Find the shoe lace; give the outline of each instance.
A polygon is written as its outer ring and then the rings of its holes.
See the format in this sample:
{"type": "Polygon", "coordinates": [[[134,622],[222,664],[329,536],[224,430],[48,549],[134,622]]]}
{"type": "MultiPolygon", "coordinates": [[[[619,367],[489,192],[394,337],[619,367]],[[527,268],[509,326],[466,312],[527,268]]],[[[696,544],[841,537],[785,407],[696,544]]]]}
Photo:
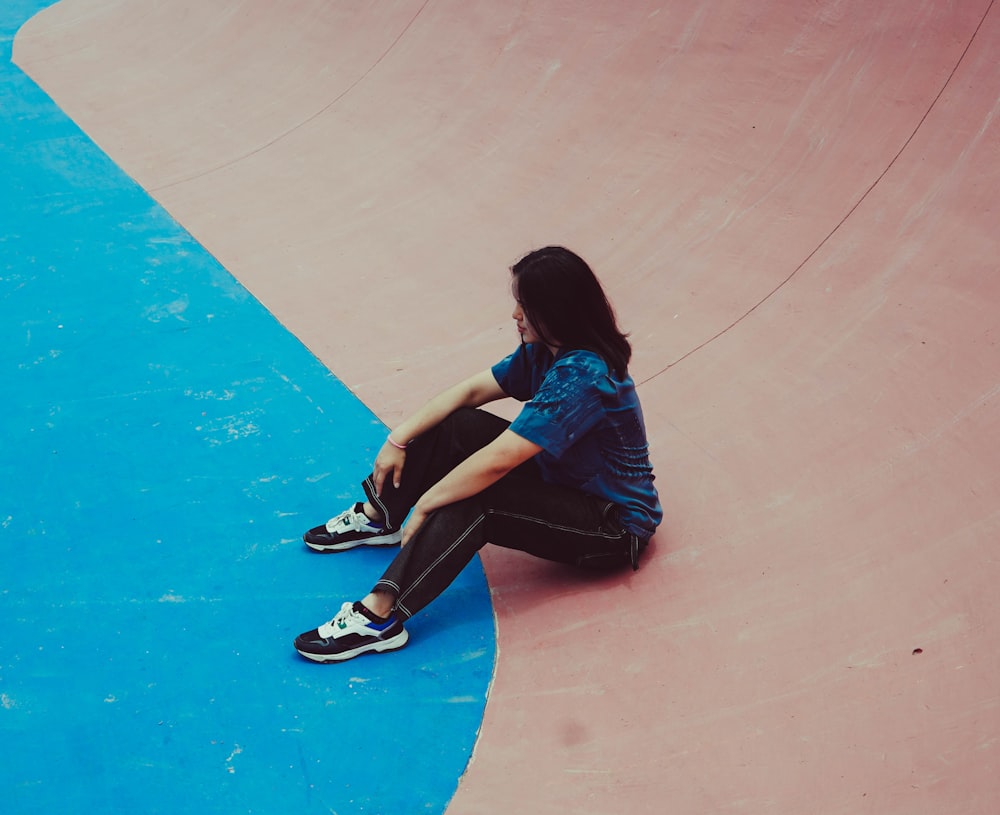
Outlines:
{"type": "Polygon", "coordinates": [[[357,512],[351,508],[332,518],[327,522],[326,526],[329,531],[363,531],[372,525],[370,520],[362,513],[357,512]]]}
{"type": "Polygon", "coordinates": [[[349,602],[345,602],[342,606],[340,610],[330,622],[330,626],[337,626],[338,623],[347,624],[362,622],[367,622],[366,618],[354,609],[353,603],[349,602]]]}
{"type": "Polygon", "coordinates": [[[351,602],[345,602],[337,613],[330,621],[319,626],[318,630],[321,637],[329,637],[336,636],[337,632],[342,631],[353,623],[357,622],[362,615],[355,611],[351,602]]]}

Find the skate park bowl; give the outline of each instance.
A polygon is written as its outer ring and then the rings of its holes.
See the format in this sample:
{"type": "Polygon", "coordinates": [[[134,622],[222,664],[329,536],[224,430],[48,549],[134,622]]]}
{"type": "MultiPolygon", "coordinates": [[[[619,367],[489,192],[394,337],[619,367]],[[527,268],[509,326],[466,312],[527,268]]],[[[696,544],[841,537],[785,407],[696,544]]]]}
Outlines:
{"type": "Polygon", "coordinates": [[[0,11],[4,381],[0,709],[4,811],[389,813],[832,813],[994,815],[999,801],[1000,351],[1000,11],[993,0],[566,2],[408,0],[386,3],[140,0],[11,0],[0,11]],[[553,243],[577,250],[602,278],[630,340],[665,519],[636,572],[585,573],[489,546],[446,594],[413,620],[406,650],[338,665],[313,665],[295,655],[290,640],[369,588],[391,554],[374,550],[312,557],[298,536],[349,503],[387,431],[438,390],[497,361],[515,347],[508,269],[524,252],[553,243]]]}

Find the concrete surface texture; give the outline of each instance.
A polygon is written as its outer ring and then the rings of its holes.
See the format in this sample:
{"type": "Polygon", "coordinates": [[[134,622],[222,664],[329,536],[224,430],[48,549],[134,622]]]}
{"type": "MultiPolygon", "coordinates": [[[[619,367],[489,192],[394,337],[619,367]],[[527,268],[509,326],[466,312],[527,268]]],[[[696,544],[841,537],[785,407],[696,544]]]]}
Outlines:
{"type": "Polygon", "coordinates": [[[429,0],[365,3],[63,0],[28,23],[15,43],[14,60],[390,427],[430,393],[497,360],[514,346],[507,267],[531,247],[560,242],[579,251],[603,277],[636,349],[634,361],[667,517],[639,573],[588,578],[502,550],[483,554],[499,628],[496,674],[475,755],[448,810],[456,815],[517,810],[529,813],[993,813],[998,803],[998,537],[1000,533],[1000,289],[997,192],[1000,187],[1000,12],[991,0],[943,3],[888,0],[497,3],[429,0]]]}

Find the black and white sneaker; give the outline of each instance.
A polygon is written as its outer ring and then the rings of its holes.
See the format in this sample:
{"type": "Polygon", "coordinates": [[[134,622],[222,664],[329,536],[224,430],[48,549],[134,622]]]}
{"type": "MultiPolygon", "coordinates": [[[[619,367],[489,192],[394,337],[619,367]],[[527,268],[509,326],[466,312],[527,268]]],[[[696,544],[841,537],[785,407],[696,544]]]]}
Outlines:
{"type": "Polygon", "coordinates": [[[393,616],[386,620],[381,620],[359,602],[346,602],[331,621],[300,635],[295,639],[294,648],[305,658],[322,663],[344,661],[364,653],[396,650],[403,647],[408,641],[408,633],[399,619],[393,616]]]}
{"type": "Polygon", "coordinates": [[[324,525],[314,527],[303,535],[304,542],[312,550],[323,553],[343,551],[363,545],[373,546],[392,545],[400,543],[401,530],[388,531],[382,526],[370,520],[363,511],[363,504],[359,501],[351,508],[331,519],[324,525]]]}

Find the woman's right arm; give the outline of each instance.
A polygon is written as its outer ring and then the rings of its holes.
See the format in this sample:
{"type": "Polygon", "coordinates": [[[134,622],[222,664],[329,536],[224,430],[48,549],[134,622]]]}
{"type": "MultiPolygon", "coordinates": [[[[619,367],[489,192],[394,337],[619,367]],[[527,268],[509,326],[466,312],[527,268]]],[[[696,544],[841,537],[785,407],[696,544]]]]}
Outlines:
{"type": "Polygon", "coordinates": [[[436,425],[461,407],[478,407],[506,396],[494,377],[491,369],[487,369],[447,389],[431,399],[423,406],[394,429],[378,454],[373,469],[373,479],[377,494],[381,494],[382,486],[386,478],[391,476],[394,486],[399,487],[405,458],[405,451],[396,445],[404,446],[410,441],[436,425]]]}

